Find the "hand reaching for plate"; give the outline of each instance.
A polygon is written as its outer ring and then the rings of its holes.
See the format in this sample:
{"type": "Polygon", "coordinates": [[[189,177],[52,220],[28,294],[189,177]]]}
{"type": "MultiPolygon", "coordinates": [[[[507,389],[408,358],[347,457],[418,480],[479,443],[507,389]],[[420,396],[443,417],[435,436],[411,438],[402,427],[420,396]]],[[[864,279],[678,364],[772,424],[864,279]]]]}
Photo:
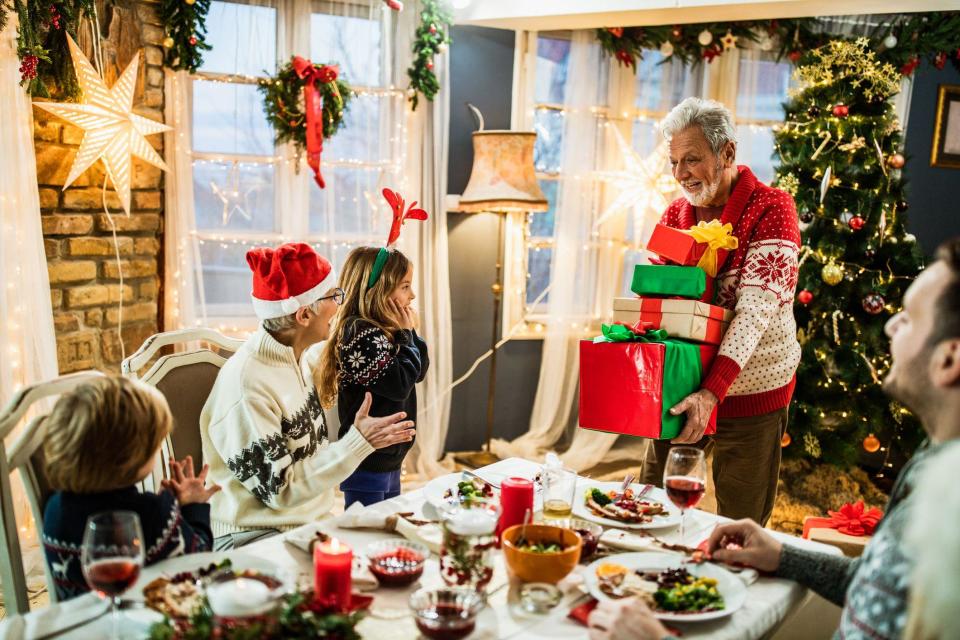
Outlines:
{"type": "Polygon", "coordinates": [[[779,566],[782,544],[751,519],[743,519],[734,522],[720,525],[713,530],[708,541],[708,551],[715,560],[730,564],[738,563],[764,572],[775,572],[779,566]]]}
{"type": "Polygon", "coordinates": [[[626,599],[601,601],[588,617],[589,635],[590,640],[661,640],[670,636],[669,632],[654,616],[647,604],[635,597],[626,599]]]}

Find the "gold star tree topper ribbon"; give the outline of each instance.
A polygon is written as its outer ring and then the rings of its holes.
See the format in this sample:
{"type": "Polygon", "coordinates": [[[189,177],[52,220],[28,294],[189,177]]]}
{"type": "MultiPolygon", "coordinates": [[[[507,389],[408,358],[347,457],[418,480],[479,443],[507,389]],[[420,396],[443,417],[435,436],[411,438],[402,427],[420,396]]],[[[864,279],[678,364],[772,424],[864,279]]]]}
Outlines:
{"type": "Polygon", "coordinates": [[[172,129],[168,125],[131,113],[139,63],[139,55],[135,55],[112,88],[108,89],[103,79],[71,37],[66,35],[78,82],[83,92],[80,103],[35,102],[36,106],[55,115],[80,128],[85,133],[63,188],[65,189],[98,160],[102,160],[109,178],[118,195],[124,212],[130,214],[132,163],[131,156],[135,156],[165,171],[169,170],[162,158],[144,137],[172,129]]]}

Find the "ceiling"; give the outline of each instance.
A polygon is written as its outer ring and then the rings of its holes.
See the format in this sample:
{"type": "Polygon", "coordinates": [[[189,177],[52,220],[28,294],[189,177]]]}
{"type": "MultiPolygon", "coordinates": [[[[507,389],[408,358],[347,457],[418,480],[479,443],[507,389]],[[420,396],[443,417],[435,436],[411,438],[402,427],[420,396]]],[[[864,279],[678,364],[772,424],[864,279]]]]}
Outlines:
{"type": "Polygon", "coordinates": [[[455,11],[455,23],[518,30],[550,30],[711,22],[836,15],[881,14],[928,11],[960,10],[960,0],[860,0],[855,2],[838,0],[757,0],[750,2],[739,0],[473,0],[467,7],[455,11]]]}

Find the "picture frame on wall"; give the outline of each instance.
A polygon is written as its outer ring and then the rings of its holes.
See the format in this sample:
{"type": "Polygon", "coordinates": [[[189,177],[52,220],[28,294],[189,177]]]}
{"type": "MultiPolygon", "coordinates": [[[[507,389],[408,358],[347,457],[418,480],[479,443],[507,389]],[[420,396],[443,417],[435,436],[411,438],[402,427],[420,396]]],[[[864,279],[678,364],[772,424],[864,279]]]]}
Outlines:
{"type": "Polygon", "coordinates": [[[960,168],[960,85],[939,85],[934,133],[931,156],[931,167],[960,168]]]}

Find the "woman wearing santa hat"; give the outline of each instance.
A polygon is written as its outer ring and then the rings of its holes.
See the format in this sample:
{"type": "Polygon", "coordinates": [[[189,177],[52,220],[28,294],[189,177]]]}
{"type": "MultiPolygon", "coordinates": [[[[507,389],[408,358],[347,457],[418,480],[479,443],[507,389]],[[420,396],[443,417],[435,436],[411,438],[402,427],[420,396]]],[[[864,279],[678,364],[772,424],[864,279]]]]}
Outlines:
{"type": "Polygon", "coordinates": [[[253,272],[253,307],[262,325],[223,366],[201,414],[200,423],[204,461],[210,464],[210,479],[224,488],[211,503],[211,522],[217,550],[235,547],[315,520],[332,508],[335,488],[373,451],[413,439],[413,425],[402,412],[377,419],[368,415],[371,399],[368,393],[352,424],[335,443],[329,442],[325,417],[303,355],[310,346],[328,338],[330,322],[343,300],[343,291],[335,287],[336,279],[331,264],[306,244],[294,243],[248,251],[246,260],[253,272]]]}

